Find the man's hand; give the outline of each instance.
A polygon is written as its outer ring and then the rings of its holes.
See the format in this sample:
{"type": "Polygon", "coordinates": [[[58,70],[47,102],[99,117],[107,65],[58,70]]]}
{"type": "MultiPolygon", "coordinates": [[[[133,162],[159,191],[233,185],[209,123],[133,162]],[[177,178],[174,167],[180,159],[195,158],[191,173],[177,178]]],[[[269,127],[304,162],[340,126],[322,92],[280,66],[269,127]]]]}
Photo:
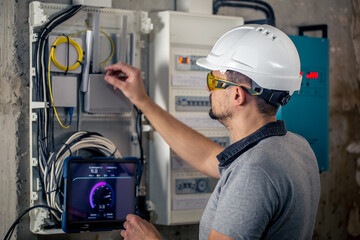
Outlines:
{"type": "Polygon", "coordinates": [[[105,67],[106,72],[107,71],[106,75],[104,79],[110,84],[114,86],[114,89],[118,88],[123,92],[126,97],[128,97],[131,102],[136,105],[140,104],[144,100],[150,97],[146,93],[141,75],[141,71],[137,68],[131,66],[123,62],[119,62],[119,63],[105,67]]]}
{"type": "Polygon", "coordinates": [[[161,240],[160,234],[159,233],[153,225],[147,221],[135,215],[130,214],[126,216],[126,220],[127,220],[123,225],[126,230],[121,231],[121,236],[124,237],[124,240],[161,240]]]}

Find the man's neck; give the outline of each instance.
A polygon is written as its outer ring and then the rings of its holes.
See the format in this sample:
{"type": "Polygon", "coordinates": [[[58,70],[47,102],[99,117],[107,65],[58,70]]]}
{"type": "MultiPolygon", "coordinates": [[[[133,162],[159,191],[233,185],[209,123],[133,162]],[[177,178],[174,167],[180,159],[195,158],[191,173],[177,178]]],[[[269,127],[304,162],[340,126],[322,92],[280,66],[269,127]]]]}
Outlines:
{"type": "Polygon", "coordinates": [[[229,125],[227,127],[230,132],[232,139],[233,143],[234,142],[238,141],[248,136],[262,127],[267,124],[267,123],[276,121],[276,116],[264,116],[260,114],[243,114],[243,115],[235,117],[231,120],[229,125]]]}

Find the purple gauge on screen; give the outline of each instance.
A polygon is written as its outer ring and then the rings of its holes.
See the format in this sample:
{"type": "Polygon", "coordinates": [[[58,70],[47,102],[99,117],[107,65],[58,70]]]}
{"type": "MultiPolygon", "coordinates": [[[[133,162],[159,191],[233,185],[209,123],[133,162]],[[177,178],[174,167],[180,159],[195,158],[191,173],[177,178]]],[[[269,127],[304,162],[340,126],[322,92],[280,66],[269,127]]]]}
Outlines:
{"type": "Polygon", "coordinates": [[[115,198],[114,192],[111,186],[105,182],[99,182],[93,186],[90,192],[89,199],[90,205],[92,209],[96,209],[100,211],[101,212],[107,210],[113,206],[115,198]]]}

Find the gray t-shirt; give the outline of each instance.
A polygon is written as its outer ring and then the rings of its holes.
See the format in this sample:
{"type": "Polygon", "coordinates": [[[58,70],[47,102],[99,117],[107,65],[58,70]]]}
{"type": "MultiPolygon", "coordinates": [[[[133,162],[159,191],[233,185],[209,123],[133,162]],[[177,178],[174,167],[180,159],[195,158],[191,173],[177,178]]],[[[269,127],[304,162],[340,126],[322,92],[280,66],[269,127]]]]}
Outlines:
{"type": "Polygon", "coordinates": [[[278,121],[267,126],[250,136],[251,140],[247,139],[237,146],[231,146],[218,156],[220,163],[220,179],[206,207],[200,223],[200,239],[208,239],[210,228],[235,239],[276,239],[307,240],[312,238],[313,231],[320,194],[320,182],[317,162],[314,154],[307,141],[301,137],[286,130],[282,122],[278,121]],[[283,134],[274,134],[273,125],[278,129],[284,128],[283,134]]]}

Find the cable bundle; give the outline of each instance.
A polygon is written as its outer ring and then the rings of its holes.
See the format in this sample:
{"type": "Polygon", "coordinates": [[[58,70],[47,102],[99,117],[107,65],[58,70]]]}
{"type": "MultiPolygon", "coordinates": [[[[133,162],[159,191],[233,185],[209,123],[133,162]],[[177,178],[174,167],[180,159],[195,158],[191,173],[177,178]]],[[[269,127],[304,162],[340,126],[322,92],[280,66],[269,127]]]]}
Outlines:
{"type": "MultiPolygon", "coordinates": [[[[56,16],[45,25],[39,32],[36,47],[35,56],[36,62],[35,60],[36,77],[34,83],[34,97],[33,101],[37,101],[47,103],[49,98],[48,94],[50,94],[46,92],[47,87],[46,78],[46,68],[45,61],[46,63],[45,50],[47,40],[53,29],[59,25],[72,17],[84,7],[80,5],[76,5],[61,13],[56,16]]],[[[53,142],[53,136],[49,137],[48,133],[50,128],[51,128],[50,123],[51,124],[49,108],[42,109],[41,108],[36,110],[38,114],[37,137],[38,141],[39,159],[40,162],[43,162],[47,160],[49,155],[49,149],[54,149],[53,142]]]]}
{"type": "MultiPolygon", "coordinates": [[[[40,166],[43,178],[44,188],[45,191],[47,204],[62,213],[63,211],[61,204],[63,200],[63,196],[60,190],[63,183],[63,166],[64,160],[68,157],[72,155],[80,150],[94,150],[99,152],[103,156],[107,157],[112,156],[116,158],[121,158],[121,155],[114,144],[108,139],[103,137],[99,133],[81,132],[76,132],[57,150],[51,153],[47,162],[41,162],[40,166]]],[[[53,215],[59,220],[60,220],[60,216],[53,215]]]]}

